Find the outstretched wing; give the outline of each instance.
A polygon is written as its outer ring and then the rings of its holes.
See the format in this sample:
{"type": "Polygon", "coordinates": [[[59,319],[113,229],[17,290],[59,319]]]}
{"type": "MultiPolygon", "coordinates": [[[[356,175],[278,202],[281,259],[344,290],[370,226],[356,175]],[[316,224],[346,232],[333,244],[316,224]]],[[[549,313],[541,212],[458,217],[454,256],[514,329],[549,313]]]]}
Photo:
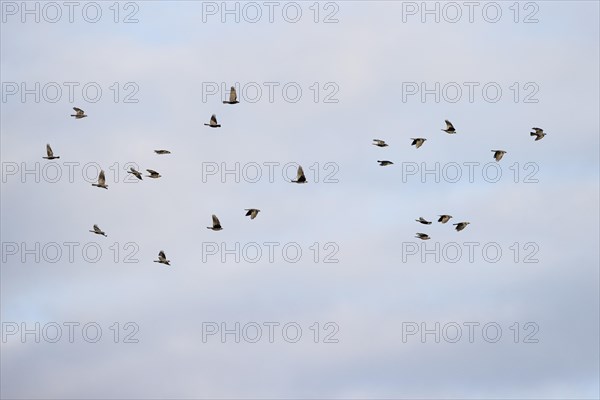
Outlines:
{"type": "Polygon", "coordinates": [[[211,117],[210,122],[211,125],[217,125],[217,121],[216,116],[214,113],[211,117]]]}
{"type": "Polygon", "coordinates": [[[161,250],[158,255],[159,259],[166,259],[166,255],[165,255],[164,251],[161,250]]]}
{"type": "Polygon", "coordinates": [[[454,126],[452,124],[449,120],[445,120],[446,125],[446,129],[449,130],[455,130],[454,126]]]}
{"type": "Polygon", "coordinates": [[[216,215],[213,214],[212,217],[213,227],[218,226],[220,226],[220,222],[216,215]]]}
{"type": "Polygon", "coordinates": [[[305,177],[303,169],[301,166],[299,166],[297,172],[297,176],[296,180],[300,181],[298,180],[304,179],[305,181],[305,177]]]}
{"type": "Polygon", "coordinates": [[[237,100],[237,94],[235,89],[236,88],[232,86],[230,90],[230,96],[229,101],[232,102],[236,102],[237,100]]]}
{"type": "Polygon", "coordinates": [[[539,134],[543,133],[543,129],[535,127],[533,128],[532,129],[536,132],[534,133],[539,134]]]}
{"type": "Polygon", "coordinates": [[[95,224],[93,225],[93,229],[95,232],[99,232],[101,231],[97,224],[95,224]]]}
{"type": "Polygon", "coordinates": [[[81,109],[77,107],[73,107],[73,109],[78,115],[82,115],[84,114],[84,110],[81,109]]]}
{"type": "Polygon", "coordinates": [[[99,174],[98,181],[98,182],[100,185],[104,185],[105,183],[105,174],[103,170],[101,170],[99,174]]]}
{"type": "Polygon", "coordinates": [[[47,156],[49,157],[53,157],[53,152],[50,145],[48,143],[46,146],[47,156]]]}

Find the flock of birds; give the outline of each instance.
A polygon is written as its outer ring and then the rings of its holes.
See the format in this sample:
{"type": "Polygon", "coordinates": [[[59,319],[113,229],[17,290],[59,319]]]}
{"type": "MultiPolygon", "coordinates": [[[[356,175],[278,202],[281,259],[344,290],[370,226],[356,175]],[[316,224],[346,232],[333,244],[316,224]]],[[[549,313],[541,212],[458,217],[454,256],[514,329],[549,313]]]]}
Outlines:
{"type": "MultiPolygon", "coordinates": [[[[99,188],[108,189],[104,170],[100,170],[97,182],[91,185],[99,188]]],[[[296,179],[292,180],[291,183],[303,184],[307,182],[302,166],[298,166],[296,179]]],[[[217,216],[212,214],[212,225],[206,228],[215,231],[224,230],[217,216]]],[[[229,101],[223,101],[223,104],[238,104],[236,89],[232,86],[230,90],[229,101]]],[[[534,127],[530,135],[536,137],[535,141],[541,140],[546,134],[543,129],[534,127]]],[[[50,144],[46,144],[46,150],[47,156],[42,158],[50,160],[59,159],[61,156],[55,156],[50,144]]],[[[153,261],[170,266],[170,260],[167,259],[165,253],[161,250],[158,255],[158,260],[153,261]]],[[[75,114],[70,115],[76,119],[81,119],[87,117],[83,109],[73,107],[75,114]]],[[[213,128],[220,128],[221,126],[218,122],[215,113],[210,118],[210,122],[203,125],[213,128]]],[[[457,134],[456,130],[450,121],[445,120],[446,128],[441,130],[449,134],[457,134]]],[[[260,210],[255,208],[245,209],[246,213],[245,216],[249,216],[252,220],[256,218],[260,210]]],[[[425,142],[427,138],[411,138],[413,147],[420,148],[425,142]]],[[[491,150],[494,154],[494,158],[498,163],[507,152],[503,150],[491,150]]],[[[467,221],[454,224],[456,231],[462,231],[471,223],[467,221]]],[[[106,233],[100,229],[98,225],[94,223],[93,230],[88,231],[95,234],[107,237],[106,233]]],[[[145,176],[153,179],[157,179],[161,177],[160,173],[151,169],[146,169],[149,175],[145,176]]],[[[439,216],[438,223],[446,224],[453,216],[444,214],[439,216]]],[[[373,139],[373,145],[380,147],[386,147],[389,145],[383,140],[377,139],[373,139]]],[[[142,174],[132,167],[128,172],[140,180],[143,180],[142,174]]],[[[424,240],[430,239],[429,234],[418,232],[415,237],[424,240]]],[[[394,162],[387,160],[377,160],[380,166],[385,166],[392,165],[394,162]]],[[[433,223],[421,217],[415,221],[425,225],[430,225],[433,223]]],[[[171,154],[168,150],[161,149],[153,151],[159,155],[171,154]]]]}
{"type": "MultiPolygon", "coordinates": [[[[101,169],[96,183],[92,183],[92,186],[108,190],[108,184],[106,184],[106,178],[104,170],[101,169]]],[[[291,181],[293,183],[302,184],[307,182],[303,169],[300,165],[297,170],[297,178],[291,181]]],[[[207,229],[220,232],[223,228],[217,216],[212,214],[212,226],[208,226],[207,229]]],[[[224,104],[238,104],[236,89],[232,85],[230,92],[228,101],[223,101],[224,104]]],[[[55,156],[50,144],[46,144],[46,150],[47,156],[42,158],[50,160],[59,159],[61,156],[55,156]]],[[[81,119],[87,117],[84,110],[77,107],[73,107],[75,114],[70,115],[76,119],[81,119]]],[[[161,250],[158,255],[158,260],[153,261],[170,266],[170,260],[167,259],[165,253],[161,250]]],[[[256,218],[260,210],[255,208],[245,209],[245,216],[249,216],[251,220],[256,218]]],[[[213,128],[220,128],[221,126],[217,121],[216,115],[213,114],[209,122],[203,125],[213,128]]],[[[89,232],[107,237],[106,233],[96,224],[93,224],[93,230],[89,230],[89,232]]],[[[160,173],[151,169],[145,169],[149,173],[145,177],[156,179],[161,177],[160,173]]],[[[144,180],[142,174],[131,166],[128,172],[140,180],[144,180]]],[[[159,155],[171,154],[170,150],[161,149],[153,151],[159,155]]]]}
{"type": "MultiPolygon", "coordinates": [[[[530,136],[536,136],[535,141],[541,140],[546,134],[541,128],[533,127],[533,132],[530,132],[530,136]]],[[[454,126],[449,120],[445,120],[446,128],[441,130],[449,134],[456,134],[457,132],[454,126]]],[[[412,142],[411,145],[416,147],[417,149],[421,147],[427,139],[425,138],[411,138],[412,142]]],[[[507,152],[504,150],[490,150],[494,153],[493,157],[498,163],[507,152]]],[[[465,221],[454,224],[456,231],[460,232],[466,228],[471,223],[467,221],[465,221]]],[[[388,144],[384,140],[378,139],[374,139],[372,144],[378,147],[388,147],[388,144]]],[[[444,214],[439,216],[438,222],[445,224],[453,217],[450,215],[444,214]]],[[[425,233],[417,232],[415,237],[424,240],[429,240],[430,236],[425,233]]],[[[377,160],[380,166],[387,166],[395,164],[391,161],[387,160],[377,160]]],[[[433,223],[421,217],[415,221],[425,225],[430,225],[433,223]]]]}

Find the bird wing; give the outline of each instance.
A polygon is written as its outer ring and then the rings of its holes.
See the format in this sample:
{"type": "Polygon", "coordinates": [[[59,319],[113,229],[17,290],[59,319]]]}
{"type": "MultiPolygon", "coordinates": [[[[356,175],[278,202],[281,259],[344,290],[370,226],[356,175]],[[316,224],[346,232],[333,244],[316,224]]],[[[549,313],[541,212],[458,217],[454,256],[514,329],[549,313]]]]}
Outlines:
{"type": "Polygon", "coordinates": [[[543,133],[543,129],[535,127],[533,128],[532,128],[535,132],[539,134],[539,133],[543,133]]]}
{"type": "Polygon", "coordinates": [[[84,110],[81,109],[77,107],[73,107],[73,110],[76,111],[77,114],[80,115],[84,114],[84,110]]]}
{"type": "Polygon", "coordinates": [[[449,120],[445,120],[446,126],[447,126],[447,130],[454,130],[454,128],[452,124],[449,120]]]}
{"type": "Polygon", "coordinates": [[[93,225],[93,229],[95,232],[99,232],[101,231],[97,224],[95,224],[93,225]]]}
{"type": "Polygon", "coordinates": [[[229,100],[230,102],[234,102],[237,101],[237,94],[235,89],[236,88],[232,86],[230,92],[230,96],[229,100]]]}
{"type": "Polygon", "coordinates": [[[98,181],[98,182],[100,185],[104,185],[105,183],[105,174],[103,170],[101,170],[99,174],[98,181]]]}
{"type": "Polygon", "coordinates": [[[158,172],[150,169],[146,169],[146,171],[152,175],[158,175],[158,172]]]}
{"type": "Polygon", "coordinates": [[[297,177],[296,180],[298,180],[303,177],[305,177],[304,174],[303,168],[300,166],[299,165],[297,173],[297,177]]]}
{"type": "Polygon", "coordinates": [[[49,157],[53,157],[53,152],[50,145],[48,143],[46,146],[47,156],[49,157]]]}
{"type": "Polygon", "coordinates": [[[214,113],[211,117],[210,122],[212,125],[216,125],[217,123],[216,115],[214,113]]]}
{"type": "Polygon", "coordinates": [[[212,216],[213,226],[220,226],[220,222],[216,215],[213,214],[212,216]]]}
{"type": "Polygon", "coordinates": [[[159,259],[166,259],[166,255],[165,255],[164,251],[161,250],[158,255],[159,259]]]}

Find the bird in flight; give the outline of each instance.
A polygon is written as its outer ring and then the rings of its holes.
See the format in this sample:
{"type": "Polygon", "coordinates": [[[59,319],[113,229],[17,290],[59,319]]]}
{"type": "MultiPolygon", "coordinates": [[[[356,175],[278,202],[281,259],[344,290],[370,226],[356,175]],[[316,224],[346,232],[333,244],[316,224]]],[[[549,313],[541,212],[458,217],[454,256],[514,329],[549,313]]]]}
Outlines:
{"type": "Polygon", "coordinates": [[[455,134],[456,132],[455,128],[449,120],[445,120],[446,125],[446,129],[443,129],[441,130],[449,134],[455,134]]]}
{"type": "Polygon", "coordinates": [[[387,147],[388,145],[384,140],[374,139],[372,140],[374,141],[373,145],[380,147],[387,147]]]}
{"type": "Polygon", "coordinates": [[[451,215],[439,215],[440,219],[439,217],[438,222],[440,222],[444,224],[448,222],[452,217],[451,215]]]}
{"type": "Polygon", "coordinates": [[[233,85],[230,89],[229,101],[223,101],[223,104],[236,104],[240,102],[238,101],[237,100],[237,94],[234,86],[233,85]]]}
{"type": "Polygon", "coordinates": [[[164,251],[161,250],[158,255],[158,260],[154,260],[154,262],[161,263],[166,265],[170,265],[170,260],[167,260],[164,251]]]}
{"type": "Polygon", "coordinates": [[[506,152],[507,151],[499,150],[492,150],[490,151],[494,152],[494,157],[497,162],[499,162],[503,157],[506,152]]]}
{"type": "Polygon", "coordinates": [[[223,229],[221,226],[220,222],[216,215],[213,214],[212,217],[212,223],[213,223],[212,227],[207,227],[207,229],[210,229],[214,231],[219,231],[223,229]]]}
{"type": "Polygon", "coordinates": [[[418,217],[420,218],[414,221],[420,222],[420,223],[429,225],[433,223],[430,221],[428,221],[421,217],[418,217]]]}
{"type": "Polygon", "coordinates": [[[134,175],[135,176],[140,180],[142,180],[142,174],[138,171],[132,167],[131,166],[129,171],[127,171],[127,172],[134,175]]]}
{"type": "Polygon", "coordinates": [[[469,222],[461,222],[453,225],[457,226],[456,227],[456,231],[461,231],[466,228],[467,225],[471,223],[469,222]]]}
{"type": "Polygon", "coordinates": [[[96,184],[92,184],[92,186],[95,186],[101,188],[108,189],[108,185],[105,184],[105,175],[104,170],[101,170],[98,177],[98,183],[96,184]]]}
{"type": "Polygon", "coordinates": [[[429,240],[430,238],[427,234],[423,233],[416,233],[416,236],[415,237],[420,239],[423,240],[429,240]]]}
{"type": "Polygon", "coordinates": [[[162,149],[160,150],[154,150],[155,153],[160,155],[167,154],[171,154],[171,152],[167,150],[162,150],[162,149]]]}
{"type": "Polygon", "coordinates": [[[204,123],[206,124],[203,125],[208,126],[212,128],[216,128],[221,127],[221,125],[217,123],[216,115],[214,113],[211,117],[210,122],[209,124],[204,123]]]}
{"type": "Polygon", "coordinates": [[[252,218],[250,219],[255,219],[258,214],[261,211],[258,209],[244,209],[248,212],[244,215],[246,216],[250,216],[252,218]]]}
{"type": "Polygon", "coordinates": [[[51,160],[60,158],[60,156],[54,156],[53,153],[51,146],[48,143],[46,146],[47,157],[42,157],[45,159],[51,160]]]}
{"type": "Polygon", "coordinates": [[[530,132],[530,136],[536,136],[536,137],[535,141],[541,140],[546,134],[547,133],[544,133],[543,129],[534,127],[535,128],[531,128],[535,131],[534,132],[530,132]]]}
{"type": "Polygon", "coordinates": [[[93,226],[93,230],[89,230],[89,232],[90,232],[107,237],[107,236],[104,231],[101,230],[98,226],[99,225],[94,224],[93,226]]]}
{"type": "Polygon", "coordinates": [[[156,171],[150,169],[146,169],[146,171],[151,175],[145,175],[148,177],[156,179],[161,177],[161,175],[156,171]]]}
{"type": "Polygon", "coordinates": [[[296,179],[291,181],[292,183],[296,183],[300,184],[307,183],[306,178],[304,174],[304,172],[301,166],[299,166],[297,171],[297,175],[296,179]]]}
{"type": "Polygon", "coordinates": [[[76,119],[79,119],[87,117],[87,116],[84,111],[84,110],[81,109],[76,107],[73,107],[73,109],[76,113],[77,114],[72,114],[70,115],[76,119]]]}
{"type": "Polygon", "coordinates": [[[412,142],[411,146],[412,145],[416,146],[417,149],[421,147],[427,139],[425,138],[411,138],[412,142]]]}
{"type": "Polygon", "coordinates": [[[377,160],[377,162],[378,162],[380,166],[386,166],[394,164],[393,162],[386,160],[377,160]]]}

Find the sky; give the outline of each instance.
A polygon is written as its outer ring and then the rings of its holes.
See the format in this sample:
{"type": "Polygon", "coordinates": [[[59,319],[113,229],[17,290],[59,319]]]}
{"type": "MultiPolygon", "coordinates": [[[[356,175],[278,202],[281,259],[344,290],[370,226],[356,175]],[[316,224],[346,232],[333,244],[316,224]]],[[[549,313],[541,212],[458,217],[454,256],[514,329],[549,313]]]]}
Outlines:
{"type": "Polygon", "coordinates": [[[242,399],[251,398],[590,399],[599,398],[599,130],[600,89],[599,3],[591,1],[481,2],[441,2],[347,1],[325,2],[79,2],[75,4],[1,1],[0,50],[1,261],[0,276],[0,396],[9,399],[242,399]],[[92,186],[101,168],[106,172],[108,191],[92,186]],[[223,104],[231,85],[237,88],[239,104],[223,104]],[[294,184],[297,164],[303,166],[308,184],[294,184]],[[223,231],[209,231],[212,213],[219,217],[223,231]],[[529,135],[533,126],[548,133],[540,142],[529,135]],[[47,142],[61,159],[44,160],[47,142]],[[457,127],[454,136],[443,132],[445,118],[457,127]],[[88,116],[75,121],[71,107],[83,108],[88,116]],[[126,172],[132,166],[145,174],[141,182],[126,172]],[[163,249],[171,266],[154,262],[163,249]],[[244,216],[248,208],[261,209],[255,220],[244,216]],[[222,128],[205,127],[215,113],[222,128]],[[160,179],[145,178],[147,168],[160,172],[160,179]],[[436,221],[441,213],[454,216],[446,225],[436,221]],[[428,139],[418,150],[410,142],[417,137],[428,139]],[[388,148],[372,146],[374,138],[387,141],[388,148]],[[108,237],[89,233],[95,223],[108,237]],[[496,163],[492,150],[508,152],[496,163]],[[414,237],[420,231],[432,237],[426,242],[414,237]],[[460,233],[451,224],[470,222],[460,233]],[[377,160],[393,161],[391,166],[379,167],[377,160]],[[156,155],[155,149],[168,149],[172,154],[156,155]],[[415,222],[421,216],[433,224],[415,222]]]}

